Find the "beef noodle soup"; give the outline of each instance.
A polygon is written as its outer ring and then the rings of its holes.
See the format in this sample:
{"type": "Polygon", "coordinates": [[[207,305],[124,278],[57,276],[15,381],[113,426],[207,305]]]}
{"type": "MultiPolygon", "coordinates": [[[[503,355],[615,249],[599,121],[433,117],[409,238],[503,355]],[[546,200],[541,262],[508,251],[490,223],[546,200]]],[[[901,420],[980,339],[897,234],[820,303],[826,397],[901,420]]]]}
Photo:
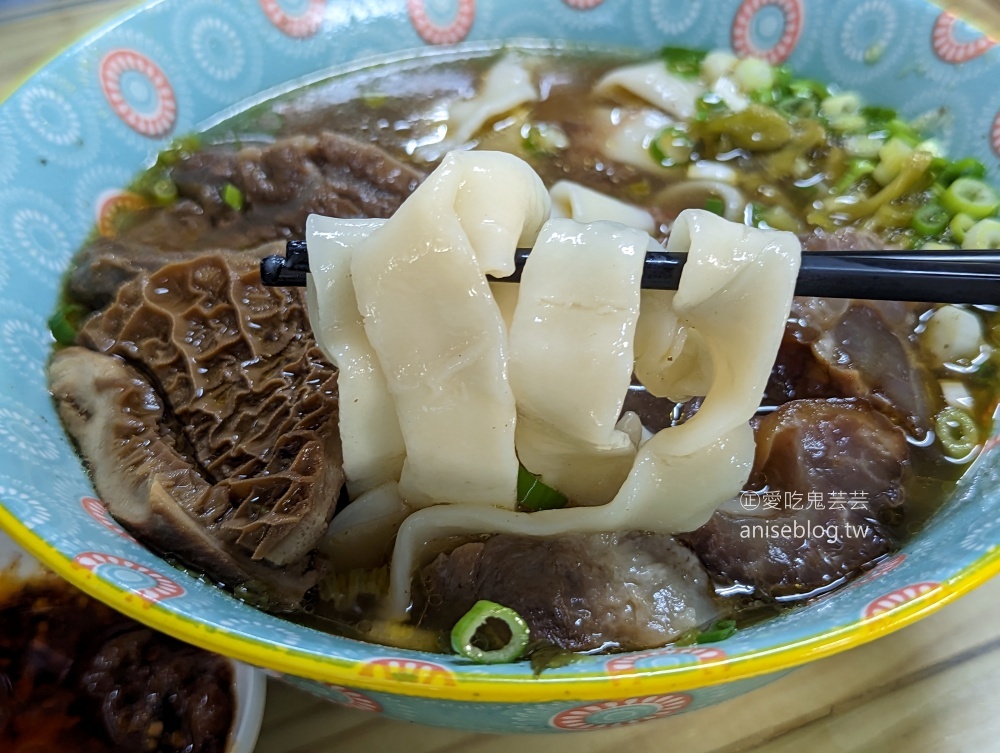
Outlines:
{"type": "Polygon", "coordinates": [[[996,356],[1000,318],[993,307],[791,298],[800,254],[818,250],[989,248],[1000,242],[999,199],[976,160],[951,160],[912,123],[847,93],[758,61],[668,48],[657,57],[509,49],[459,58],[451,54],[356,71],[256,106],[163,153],[76,257],[52,329],[60,343],[50,366],[52,395],[109,511],[141,541],[263,608],[361,639],[503,662],[538,649],[623,650],[725,638],[742,624],[838,588],[884,559],[927,522],[988,438],[997,402],[996,356]],[[309,242],[309,289],[263,287],[257,264],[292,238],[309,242]],[[643,253],[660,242],[690,255],[678,293],[638,290],[643,253]],[[520,284],[487,281],[511,273],[515,246],[534,246],[520,284]]]}

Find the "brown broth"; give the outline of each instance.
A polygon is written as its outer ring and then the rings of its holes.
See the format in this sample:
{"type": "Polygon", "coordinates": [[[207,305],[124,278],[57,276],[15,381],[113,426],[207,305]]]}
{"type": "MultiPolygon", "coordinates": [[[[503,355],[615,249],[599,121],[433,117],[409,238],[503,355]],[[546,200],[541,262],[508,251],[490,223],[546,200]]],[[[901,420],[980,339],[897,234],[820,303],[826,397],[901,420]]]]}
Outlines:
{"type": "MultiPolygon", "coordinates": [[[[492,51],[460,60],[449,57],[422,59],[356,71],[321,82],[255,106],[211,128],[203,137],[206,144],[243,144],[269,141],[286,136],[330,130],[377,145],[403,161],[413,161],[414,145],[428,140],[439,126],[442,107],[451,100],[473,94],[478,77],[497,59],[492,51]]],[[[590,91],[597,78],[610,69],[635,60],[633,55],[533,51],[540,60],[540,86],[544,101],[521,108],[480,137],[479,148],[509,151],[528,160],[547,185],[568,178],[650,211],[659,223],[662,238],[679,208],[665,209],[657,204],[657,193],[683,179],[683,170],[648,172],[603,160],[596,151],[579,154],[571,151],[546,155],[526,151],[520,133],[521,126],[532,121],[555,124],[572,137],[586,130],[594,108],[612,106],[594,98],[590,91]]],[[[836,145],[804,152],[807,164],[797,166],[803,186],[792,185],[780,161],[766,159],[738,150],[705,153],[704,157],[727,162],[739,172],[738,185],[751,201],[785,208],[801,219],[813,204],[808,184],[832,163],[842,159],[836,145]]],[[[902,541],[922,529],[949,496],[969,464],[947,458],[932,437],[930,442],[913,443],[903,513],[890,527],[902,541]]],[[[976,374],[960,375],[937,370],[934,376],[965,381],[976,401],[976,417],[983,439],[990,433],[999,402],[995,360],[984,364],[976,374]]],[[[319,604],[314,611],[293,618],[335,632],[369,640],[382,640],[364,615],[354,615],[349,625],[319,604]]],[[[774,613],[776,606],[738,598],[731,602],[742,624],[750,624],[774,613]]],[[[995,347],[999,345],[1000,313],[983,311],[995,347]]],[[[890,228],[882,234],[887,243],[894,238],[890,228]]],[[[405,638],[386,642],[405,643],[405,638]]]]}

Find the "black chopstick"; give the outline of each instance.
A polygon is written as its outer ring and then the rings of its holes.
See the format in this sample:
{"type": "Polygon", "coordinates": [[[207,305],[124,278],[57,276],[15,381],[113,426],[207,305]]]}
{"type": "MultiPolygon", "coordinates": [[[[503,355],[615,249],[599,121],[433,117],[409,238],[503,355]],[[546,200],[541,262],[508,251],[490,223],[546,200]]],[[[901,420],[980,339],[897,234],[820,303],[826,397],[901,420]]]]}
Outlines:
{"type": "MultiPolygon", "coordinates": [[[[1000,252],[971,250],[950,252],[873,251],[813,251],[804,253],[795,291],[796,296],[1000,305],[1000,252]]],[[[273,255],[261,260],[261,280],[267,286],[304,286],[309,268],[308,249],[305,241],[288,241],[285,256],[273,255]]],[[[646,257],[641,286],[647,289],[677,290],[687,254],[651,250],[646,257]]],[[[516,249],[514,274],[499,281],[517,282],[531,249],[516,249]]]]}

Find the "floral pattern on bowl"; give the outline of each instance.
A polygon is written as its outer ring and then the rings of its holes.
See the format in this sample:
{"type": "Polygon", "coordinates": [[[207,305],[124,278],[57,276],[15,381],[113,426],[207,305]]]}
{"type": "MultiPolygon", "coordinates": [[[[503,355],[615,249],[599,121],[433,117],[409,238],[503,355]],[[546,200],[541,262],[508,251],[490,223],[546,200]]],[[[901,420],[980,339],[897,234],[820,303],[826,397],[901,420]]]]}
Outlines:
{"type": "Polygon", "coordinates": [[[452,43],[480,48],[501,40],[567,40],[588,45],[655,49],[666,44],[730,48],[788,64],[804,74],[839,83],[913,118],[946,106],[946,116],[934,120],[934,135],[949,149],[975,156],[996,170],[1000,146],[1000,56],[993,41],[923,0],[832,2],[820,0],[254,0],[160,0],[126,16],[67,50],[0,106],[0,237],[7,241],[0,272],[0,525],[59,574],[131,616],[192,642],[270,669],[303,688],[346,706],[424,723],[495,732],[584,730],[618,726],[689,712],[761,686],[794,665],[866,641],[916,620],[1000,571],[1000,442],[992,439],[950,503],[906,549],[845,589],[741,632],[711,648],[658,650],[617,656],[593,656],[535,679],[526,665],[473,666],[457,658],[382,648],[319,632],[258,611],[144,549],[104,512],[72,447],[63,435],[46,390],[44,369],[51,343],[45,320],[56,304],[60,275],[93,226],[106,227],[115,212],[135,200],[123,187],[174,137],[208,126],[249,102],[371,62],[452,43]]]}

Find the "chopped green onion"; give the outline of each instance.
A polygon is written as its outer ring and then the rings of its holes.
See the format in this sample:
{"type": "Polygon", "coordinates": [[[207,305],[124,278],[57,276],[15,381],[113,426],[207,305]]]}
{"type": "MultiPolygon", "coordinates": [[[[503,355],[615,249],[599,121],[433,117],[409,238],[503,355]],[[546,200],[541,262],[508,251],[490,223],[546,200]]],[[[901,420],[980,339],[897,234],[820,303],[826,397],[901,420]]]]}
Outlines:
{"type": "Polygon", "coordinates": [[[717,197],[711,197],[706,200],[705,209],[710,212],[719,216],[724,216],[725,212],[725,204],[723,200],[717,197]]]}
{"type": "Polygon", "coordinates": [[[512,662],[520,658],[529,643],[530,629],[522,617],[514,610],[491,601],[479,600],[455,625],[451,633],[451,645],[456,653],[477,663],[484,664],[491,664],[512,662]],[[476,645],[477,632],[485,628],[490,620],[500,621],[506,625],[510,633],[510,637],[504,645],[495,649],[485,649],[476,645]]]}
{"type": "Polygon", "coordinates": [[[149,193],[156,203],[162,205],[168,205],[176,201],[178,194],[177,185],[168,177],[164,176],[153,183],[150,189],[149,193]]]}
{"type": "Polygon", "coordinates": [[[979,431],[971,415],[962,409],[954,407],[947,407],[938,414],[935,419],[935,432],[946,454],[953,458],[966,458],[975,448],[979,442],[979,431]]]}
{"type": "Polygon", "coordinates": [[[682,129],[675,126],[670,126],[662,130],[651,142],[649,148],[650,155],[657,164],[667,167],[683,166],[690,163],[693,151],[693,145],[687,133],[682,129]]]}
{"type": "Polygon", "coordinates": [[[802,226],[798,219],[783,206],[778,205],[768,208],[763,214],[764,221],[770,229],[792,232],[802,232],[802,226]]]}
{"type": "Polygon", "coordinates": [[[875,163],[870,160],[864,159],[856,159],[849,162],[847,171],[833,188],[833,193],[837,195],[843,194],[852,186],[862,178],[872,174],[876,168],[875,163]]]}
{"type": "Polygon", "coordinates": [[[854,93],[847,93],[829,97],[822,102],[820,108],[820,114],[832,129],[841,133],[849,133],[863,131],[867,124],[867,120],[861,113],[861,101],[858,95],[854,93]]]}
{"type": "Polygon", "coordinates": [[[946,186],[941,186],[941,177],[951,164],[948,160],[942,157],[935,157],[931,164],[930,170],[935,177],[936,183],[932,186],[932,190],[935,191],[935,195],[939,195],[944,192],[946,186]]]}
{"type": "Polygon", "coordinates": [[[707,54],[700,66],[700,75],[703,80],[713,85],[720,79],[730,74],[739,63],[739,59],[734,55],[729,52],[721,50],[716,50],[707,54]]]}
{"type": "Polygon", "coordinates": [[[87,311],[81,306],[73,304],[59,308],[48,320],[48,326],[56,342],[61,345],[68,346],[75,344],[80,321],[87,311]]]}
{"type": "Polygon", "coordinates": [[[696,643],[700,644],[718,642],[727,639],[736,633],[736,622],[733,620],[722,620],[716,622],[707,630],[700,633],[696,639],[696,643]]]}
{"type": "Polygon", "coordinates": [[[993,219],[985,219],[978,222],[967,231],[962,242],[963,250],[995,250],[1000,249],[1000,221],[993,219]]]}
{"type": "Polygon", "coordinates": [[[695,121],[702,122],[713,119],[731,111],[723,99],[716,92],[709,91],[696,100],[696,110],[695,121]]]}
{"type": "Polygon", "coordinates": [[[749,93],[749,99],[753,102],[767,106],[776,106],[779,94],[773,87],[765,87],[753,91],[749,93]]]}
{"type": "Polygon", "coordinates": [[[747,206],[744,215],[744,224],[754,227],[760,227],[764,220],[764,214],[765,208],[761,205],[756,203],[752,203],[747,206]]]}
{"type": "Polygon", "coordinates": [[[887,107],[875,106],[865,106],[861,108],[861,114],[866,118],[870,130],[874,131],[886,129],[892,121],[896,120],[898,116],[896,110],[887,107]]]}
{"type": "Polygon", "coordinates": [[[937,183],[944,186],[949,186],[958,179],[965,177],[977,179],[981,179],[985,177],[987,171],[985,165],[981,162],[973,158],[966,158],[946,165],[937,179],[937,183]]]}
{"type": "Polygon", "coordinates": [[[963,213],[958,213],[952,220],[949,225],[949,229],[956,240],[960,243],[964,242],[967,232],[977,223],[974,219],[968,215],[963,213]]]}
{"type": "Polygon", "coordinates": [[[522,465],[518,469],[517,490],[517,500],[523,508],[532,512],[536,512],[541,510],[558,509],[565,507],[568,502],[566,496],[544,483],[522,465]]]}
{"type": "Polygon", "coordinates": [[[734,72],[733,77],[739,87],[745,92],[755,92],[763,90],[772,91],[775,84],[775,75],[774,70],[768,62],[760,58],[748,57],[738,63],[734,72]]]}
{"type": "MultiPolygon", "coordinates": [[[[818,102],[813,98],[794,95],[779,100],[774,106],[777,111],[789,118],[803,119],[815,117],[818,111],[818,102]]],[[[764,103],[762,98],[757,100],[764,103]]]]}
{"type": "Polygon", "coordinates": [[[222,199],[224,203],[234,211],[239,212],[244,208],[244,195],[241,190],[231,183],[227,183],[223,186],[222,193],[222,199]]]}
{"type": "Polygon", "coordinates": [[[976,220],[980,220],[995,214],[1000,207],[1000,197],[992,187],[982,181],[972,178],[964,177],[955,180],[941,198],[943,206],[954,214],[964,213],[976,220]]]}
{"type": "Polygon", "coordinates": [[[707,55],[706,52],[684,48],[667,46],[662,49],[660,55],[668,70],[683,77],[691,79],[699,77],[701,70],[701,64],[707,55]]]}
{"type": "Polygon", "coordinates": [[[544,123],[535,124],[525,123],[521,129],[522,145],[527,153],[532,156],[551,155],[565,149],[569,146],[569,139],[563,130],[555,125],[544,123]]]}
{"type": "Polygon", "coordinates": [[[555,669],[563,667],[580,660],[582,655],[572,652],[546,640],[537,640],[531,642],[525,650],[524,656],[529,658],[534,677],[539,677],[544,670],[555,669]]]}
{"type": "MultiPolygon", "coordinates": [[[[939,140],[931,138],[923,141],[917,144],[916,150],[928,152],[934,157],[935,162],[944,158],[944,148],[939,140]]],[[[932,169],[934,165],[932,162],[932,169]]]]}
{"type": "Polygon", "coordinates": [[[922,139],[919,132],[912,126],[897,117],[888,124],[887,129],[891,137],[899,139],[914,147],[918,145],[922,139]]]}
{"type": "Polygon", "coordinates": [[[844,146],[845,151],[851,156],[856,158],[873,159],[878,158],[880,150],[884,146],[885,142],[878,134],[857,134],[849,136],[845,139],[844,146]]]}
{"type": "Polygon", "coordinates": [[[772,67],[774,79],[774,86],[779,89],[788,90],[793,83],[793,74],[791,68],[786,65],[777,65],[772,67]]]}
{"type": "Polygon", "coordinates": [[[952,218],[950,213],[937,204],[929,204],[917,210],[913,217],[912,224],[913,229],[922,236],[937,236],[944,232],[952,218]]]}
{"type": "Polygon", "coordinates": [[[795,96],[802,97],[812,97],[821,100],[827,99],[830,95],[830,91],[826,84],[816,80],[808,79],[798,79],[789,83],[788,88],[790,93],[795,96]]]}
{"type": "Polygon", "coordinates": [[[164,167],[170,167],[201,149],[202,145],[201,137],[196,134],[191,134],[174,140],[168,148],[160,153],[157,158],[157,166],[164,167]]]}
{"type": "Polygon", "coordinates": [[[685,632],[674,642],[674,646],[687,646],[696,644],[715,643],[726,639],[737,633],[736,621],[728,619],[715,622],[707,629],[703,631],[693,629],[685,632]]]}

